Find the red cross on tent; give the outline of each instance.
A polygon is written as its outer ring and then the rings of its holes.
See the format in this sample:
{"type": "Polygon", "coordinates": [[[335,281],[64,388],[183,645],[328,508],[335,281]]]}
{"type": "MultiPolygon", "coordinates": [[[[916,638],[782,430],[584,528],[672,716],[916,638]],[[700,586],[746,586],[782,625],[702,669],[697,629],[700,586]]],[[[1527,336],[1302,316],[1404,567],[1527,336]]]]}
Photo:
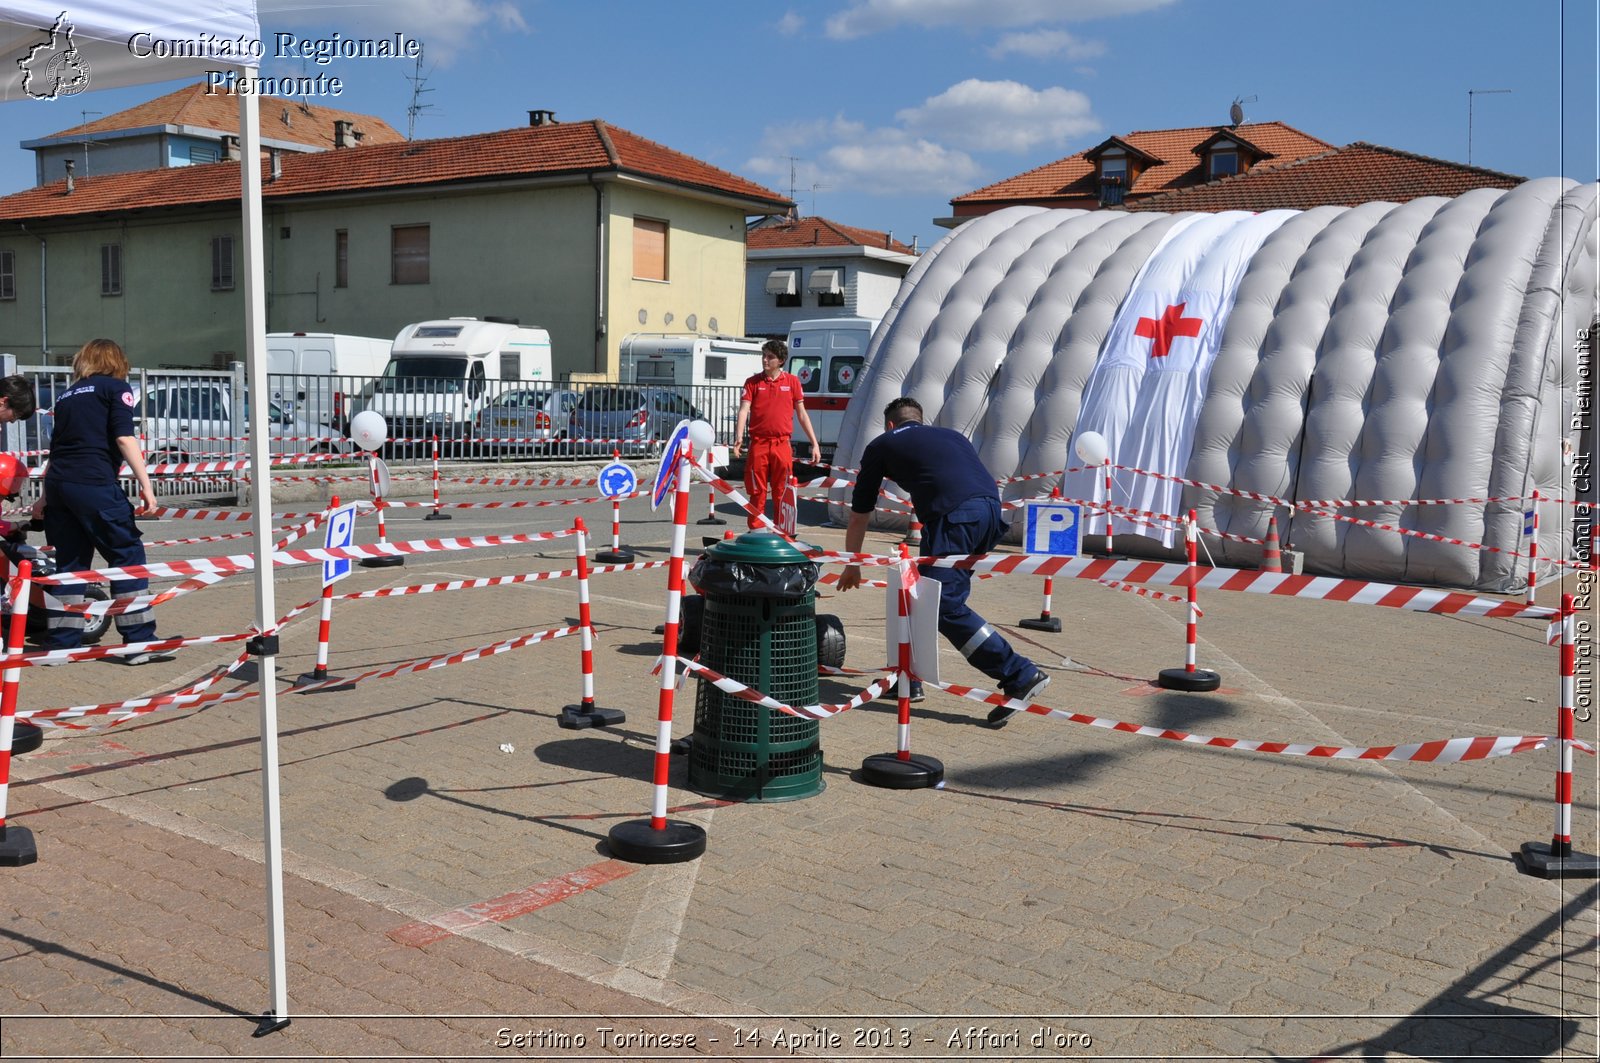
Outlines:
{"type": "Polygon", "coordinates": [[[1151,357],[1165,357],[1169,353],[1173,339],[1180,336],[1197,337],[1204,322],[1201,318],[1182,317],[1186,303],[1179,303],[1167,307],[1160,318],[1140,317],[1135,328],[1136,336],[1153,339],[1151,357]]]}

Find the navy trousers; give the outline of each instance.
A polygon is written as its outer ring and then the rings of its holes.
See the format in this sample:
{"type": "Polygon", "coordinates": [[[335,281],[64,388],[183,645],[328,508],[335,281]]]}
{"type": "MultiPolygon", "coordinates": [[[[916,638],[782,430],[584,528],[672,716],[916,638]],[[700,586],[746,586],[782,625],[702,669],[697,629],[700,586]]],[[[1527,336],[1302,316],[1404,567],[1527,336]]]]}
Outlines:
{"type": "MultiPolygon", "coordinates": [[[[62,573],[93,568],[96,549],[111,567],[144,565],[147,559],[132,505],[119,486],[47,481],[44,520],[47,542],[54,548],[56,569],[62,573]]],[[[81,645],[84,622],[83,615],[50,610],[47,615],[47,628],[44,644],[47,649],[73,649],[81,645]]],[[[115,623],[125,643],[155,640],[156,626],[151,609],[142,609],[116,615],[115,623]]],[[[109,587],[114,598],[145,591],[147,580],[113,580],[109,587]]],[[[55,595],[64,605],[84,602],[83,584],[59,586],[55,595]]]]}
{"type": "MultiPolygon", "coordinates": [[[[939,631],[973,666],[998,682],[1006,692],[1035,671],[1032,662],[1016,653],[1005,639],[968,605],[972,573],[964,569],[923,567],[922,574],[941,582],[939,631]]],[[[979,554],[992,549],[1006,531],[998,498],[973,498],[941,517],[925,521],[920,551],[922,556],[979,554]]]]}

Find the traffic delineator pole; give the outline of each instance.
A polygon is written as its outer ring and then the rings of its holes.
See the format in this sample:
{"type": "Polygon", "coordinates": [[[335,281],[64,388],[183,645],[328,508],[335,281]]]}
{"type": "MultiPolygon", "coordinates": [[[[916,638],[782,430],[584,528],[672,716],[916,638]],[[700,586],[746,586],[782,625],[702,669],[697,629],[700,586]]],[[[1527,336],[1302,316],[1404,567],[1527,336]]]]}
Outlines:
{"type": "Polygon", "coordinates": [[[1185,528],[1187,563],[1187,603],[1188,617],[1186,627],[1186,662],[1183,668],[1162,669],[1158,674],[1157,684],[1163,688],[1189,692],[1201,692],[1214,691],[1220,687],[1221,679],[1217,672],[1196,668],[1197,625],[1200,614],[1197,602],[1197,543],[1198,535],[1196,510],[1189,510],[1185,528]]]}
{"type": "Polygon", "coordinates": [[[918,577],[918,570],[911,564],[908,546],[903,543],[899,547],[900,563],[898,567],[897,618],[898,647],[897,666],[898,672],[897,747],[895,752],[870,755],[862,761],[861,780],[865,784],[892,789],[932,788],[940,785],[944,778],[944,765],[935,758],[910,752],[910,697],[912,678],[911,628],[910,613],[911,585],[918,577]]]}
{"type": "MultiPolygon", "coordinates": [[[[386,500],[380,496],[378,486],[378,460],[376,454],[371,454],[369,460],[370,490],[375,503],[377,517],[378,541],[379,545],[387,545],[385,516],[386,500]]],[[[359,564],[363,567],[373,568],[403,566],[405,559],[401,555],[378,555],[360,559],[359,564]]]]}
{"type": "Polygon", "coordinates": [[[453,515],[442,512],[440,497],[439,439],[435,433],[431,438],[432,444],[432,487],[433,511],[423,519],[428,521],[453,519],[453,515]]]}
{"type": "Polygon", "coordinates": [[[14,662],[23,652],[32,566],[30,561],[24,560],[19,563],[17,577],[12,587],[13,605],[3,678],[3,690],[0,694],[0,866],[17,867],[37,862],[37,848],[30,829],[7,825],[6,818],[11,757],[15,751],[15,716],[21,667],[14,662]]]}
{"type": "MultiPolygon", "coordinates": [[[[621,544],[620,536],[621,522],[621,500],[615,497],[612,501],[613,508],[612,525],[612,544],[609,550],[600,552],[595,555],[595,560],[603,564],[626,564],[634,562],[635,556],[631,549],[621,544]]],[[[613,461],[620,461],[620,452],[613,450],[613,461]]]]}
{"type": "Polygon", "coordinates": [[[564,706],[557,717],[558,726],[567,729],[579,729],[624,723],[627,717],[622,710],[596,707],[594,697],[593,631],[588,580],[587,535],[586,525],[580,516],[574,523],[578,590],[581,651],[581,695],[579,704],[564,706]]]}
{"type": "MultiPolygon", "coordinates": [[[[316,662],[312,671],[301,675],[295,681],[296,687],[343,678],[329,675],[328,666],[333,597],[333,585],[330,581],[322,589],[316,662]]],[[[353,689],[353,683],[340,686],[321,688],[314,693],[328,693],[353,689]]],[[[340,508],[340,498],[336,495],[332,495],[328,511],[332,513],[340,508]]]]}
{"type": "Polygon", "coordinates": [[[718,515],[716,509],[717,500],[715,487],[708,485],[708,511],[705,517],[697,521],[697,525],[723,525],[728,522],[718,515]]]}
{"type": "MultiPolygon", "coordinates": [[[[1036,618],[1026,618],[1019,621],[1018,626],[1026,629],[1058,633],[1063,629],[1059,618],[1052,616],[1051,610],[1052,606],[1053,578],[1047,575],[1043,581],[1043,600],[1040,615],[1036,618]]],[[[1052,487],[1051,499],[1060,499],[1060,487],[1052,487]]]]}
{"type": "Polygon", "coordinates": [[[915,546],[920,546],[923,527],[914,512],[910,519],[907,532],[902,541],[902,545],[915,546]]]}
{"type": "MultiPolygon", "coordinates": [[[[15,720],[11,746],[13,754],[22,755],[38,749],[43,743],[43,732],[41,727],[27,720],[15,720]]],[[[9,558],[0,552],[0,580],[11,582],[11,568],[9,558]]],[[[3,644],[8,632],[0,631],[0,644],[3,644]]],[[[27,587],[23,587],[21,597],[27,599],[29,592],[27,587]]],[[[14,644],[20,648],[23,644],[21,635],[14,644]]],[[[28,570],[31,581],[31,562],[28,570]]]]}
{"type": "Polygon", "coordinates": [[[608,832],[608,845],[614,856],[625,861],[650,864],[683,862],[698,858],[706,849],[706,832],[698,824],[667,819],[673,701],[677,675],[677,659],[680,609],[684,583],[684,549],[688,519],[690,479],[689,447],[686,443],[677,460],[673,526],[668,574],[668,591],[662,650],[651,815],[648,820],[634,820],[617,824],[608,832]]]}
{"type": "Polygon", "coordinates": [[[1526,602],[1534,605],[1536,596],[1539,528],[1539,503],[1540,497],[1538,489],[1534,488],[1532,492],[1531,530],[1529,535],[1528,566],[1526,589],[1526,602]]]}
{"type": "Polygon", "coordinates": [[[1558,761],[1555,789],[1555,826],[1550,844],[1532,842],[1523,844],[1515,856],[1519,869],[1524,873],[1546,878],[1600,878],[1600,857],[1573,851],[1572,842],[1573,745],[1575,737],[1576,614],[1575,597],[1565,593],[1561,598],[1559,654],[1560,698],[1556,746],[1558,761]]]}
{"type": "Polygon", "coordinates": [[[1105,555],[1114,555],[1114,544],[1112,506],[1112,480],[1111,460],[1108,454],[1103,463],[1104,473],[1103,477],[1105,497],[1104,501],[1105,509],[1105,555]]]}
{"type": "Polygon", "coordinates": [[[1258,568],[1262,571],[1283,573],[1281,550],[1276,514],[1274,512],[1269,518],[1261,562],[1258,568]]]}

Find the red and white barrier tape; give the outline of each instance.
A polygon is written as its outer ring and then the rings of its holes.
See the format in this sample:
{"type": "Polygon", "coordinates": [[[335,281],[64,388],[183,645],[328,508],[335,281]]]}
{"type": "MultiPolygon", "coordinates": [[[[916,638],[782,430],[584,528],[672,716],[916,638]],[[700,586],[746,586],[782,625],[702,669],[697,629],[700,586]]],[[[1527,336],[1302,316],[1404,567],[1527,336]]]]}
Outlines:
{"type": "Polygon", "coordinates": [[[787,705],[723,675],[698,662],[679,657],[678,662],[686,673],[691,673],[721,690],[743,700],[791,715],[811,719],[825,719],[866,704],[879,696],[898,682],[898,672],[889,672],[885,677],[867,686],[861,693],[844,703],[797,706],[787,705]]]}
{"type": "Polygon", "coordinates": [[[613,498],[598,497],[567,499],[529,500],[449,503],[441,503],[436,507],[432,501],[407,501],[385,502],[389,508],[485,509],[500,509],[598,504],[604,502],[625,500],[643,495],[645,491],[636,491],[613,498]]]}
{"type": "MultiPolygon", "coordinates": [[[[1526,552],[1511,548],[1496,547],[1472,541],[1453,538],[1335,513],[1320,509],[1306,510],[1310,514],[1360,526],[1392,532],[1433,542],[1524,558],[1536,557],[1531,550],[1526,552]]],[[[1581,562],[1549,557],[1536,558],[1554,567],[1567,567],[1586,569],[1590,566],[1587,559],[1581,562]]]]}

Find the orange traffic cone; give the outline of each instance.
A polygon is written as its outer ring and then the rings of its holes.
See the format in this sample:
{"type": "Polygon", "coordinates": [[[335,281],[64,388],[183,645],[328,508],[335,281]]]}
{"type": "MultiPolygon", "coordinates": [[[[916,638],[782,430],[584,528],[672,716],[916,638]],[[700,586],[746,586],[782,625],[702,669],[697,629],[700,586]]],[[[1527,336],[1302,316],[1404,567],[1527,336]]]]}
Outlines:
{"type": "Polygon", "coordinates": [[[1276,515],[1270,517],[1264,543],[1264,548],[1259,570],[1279,573],[1283,571],[1276,515]]]}

